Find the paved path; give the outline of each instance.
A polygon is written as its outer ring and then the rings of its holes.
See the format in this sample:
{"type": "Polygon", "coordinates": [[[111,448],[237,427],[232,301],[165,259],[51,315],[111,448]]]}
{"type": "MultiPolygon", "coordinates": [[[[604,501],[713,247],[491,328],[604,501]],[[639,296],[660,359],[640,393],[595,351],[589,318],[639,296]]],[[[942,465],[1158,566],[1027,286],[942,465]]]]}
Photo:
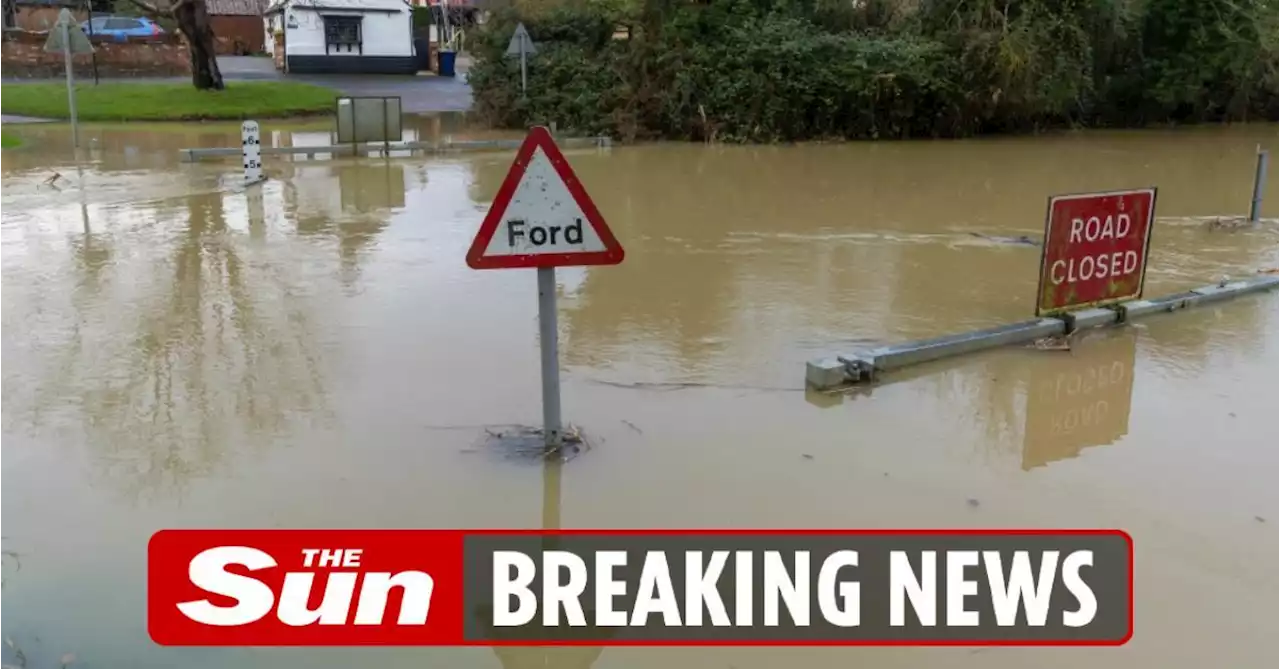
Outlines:
{"type": "Polygon", "coordinates": [[[0,114],[0,123],[9,124],[18,124],[35,123],[54,122],[54,119],[39,118],[16,115],[0,114]]]}
{"type": "Polygon", "coordinates": [[[466,79],[467,59],[463,58],[457,78],[447,78],[425,75],[415,76],[393,75],[284,75],[276,70],[271,59],[262,57],[231,56],[219,58],[219,65],[226,80],[284,80],[305,82],[330,87],[349,95],[401,96],[403,110],[408,113],[439,111],[467,111],[472,103],[471,91],[466,79]]]}
{"type": "MultiPolygon", "coordinates": [[[[417,113],[439,111],[468,111],[472,103],[471,90],[466,80],[465,66],[455,79],[427,75],[415,76],[391,75],[284,75],[275,69],[271,59],[263,57],[230,56],[217,59],[224,78],[228,81],[259,81],[282,80],[304,82],[329,87],[348,95],[400,96],[402,100],[402,108],[405,113],[417,113]]],[[[137,79],[103,79],[102,81],[162,82],[188,81],[188,78],[141,78],[137,79]]],[[[6,83],[22,83],[42,80],[13,80],[5,79],[6,83]]],[[[11,122],[7,115],[2,121],[11,122]]]]}

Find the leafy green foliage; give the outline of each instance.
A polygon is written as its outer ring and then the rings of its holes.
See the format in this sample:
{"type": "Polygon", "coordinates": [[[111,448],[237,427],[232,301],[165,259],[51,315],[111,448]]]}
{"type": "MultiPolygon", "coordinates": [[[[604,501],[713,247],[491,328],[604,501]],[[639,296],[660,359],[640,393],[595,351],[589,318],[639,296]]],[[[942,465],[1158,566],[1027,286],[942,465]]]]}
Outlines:
{"type": "Polygon", "coordinates": [[[514,127],[555,121],[561,128],[621,136],[757,142],[833,138],[943,137],[1077,124],[1116,125],[1277,117],[1277,0],[857,0],[642,0],[570,0],[565,4],[500,12],[480,32],[470,79],[479,111],[501,125],[514,127]],[[503,54],[517,21],[524,21],[540,50],[529,58],[528,95],[521,96],[519,61],[503,54]]]}
{"type": "Polygon", "coordinates": [[[429,7],[416,5],[411,7],[411,12],[412,26],[416,32],[426,32],[434,22],[434,18],[429,7]]]}

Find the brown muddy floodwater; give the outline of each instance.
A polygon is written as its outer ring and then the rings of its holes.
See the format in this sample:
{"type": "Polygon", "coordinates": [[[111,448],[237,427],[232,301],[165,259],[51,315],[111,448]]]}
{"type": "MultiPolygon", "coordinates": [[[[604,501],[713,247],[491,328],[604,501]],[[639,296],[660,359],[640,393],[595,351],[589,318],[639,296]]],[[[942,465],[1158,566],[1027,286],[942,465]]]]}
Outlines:
{"type": "MultiPolygon", "coordinates": [[[[64,126],[17,127],[27,145],[2,154],[4,632],[34,668],[54,667],[65,652],[87,667],[392,667],[617,669],[834,668],[1276,667],[1279,321],[1275,293],[1147,320],[1131,328],[1091,336],[1070,353],[1015,349],[915,369],[869,391],[832,397],[802,391],[804,360],[877,342],[938,335],[1030,317],[1036,290],[1037,249],[991,243],[970,234],[1039,235],[1049,194],[1154,185],[1160,187],[1147,294],[1156,295],[1277,266],[1276,183],[1271,182],[1262,226],[1248,230],[1210,229],[1210,217],[1247,213],[1256,144],[1276,150],[1277,126],[1074,133],[1051,137],[759,148],[657,145],[567,154],[628,252],[623,266],[560,271],[565,417],[597,437],[597,447],[557,469],[476,448],[484,426],[539,421],[535,276],[529,271],[471,272],[463,255],[511,160],[511,154],[266,163],[270,179],[252,199],[237,186],[239,163],[178,164],[177,148],[237,143],[237,126],[89,127],[85,167],[73,165],[64,126]],[[534,527],[555,522],[567,527],[1119,527],[1134,534],[1137,552],[1136,635],[1126,647],[1106,649],[612,649],[580,651],[457,649],[177,649],[154,646],[145,631],[144,548],[153,531],[183,527],[534,527]]],[[[264,139],[321,144],[325,134],[264,122],[264,139]]],[[[418,124],[425,135],[464,131],[430,118],[418,124]]]]}

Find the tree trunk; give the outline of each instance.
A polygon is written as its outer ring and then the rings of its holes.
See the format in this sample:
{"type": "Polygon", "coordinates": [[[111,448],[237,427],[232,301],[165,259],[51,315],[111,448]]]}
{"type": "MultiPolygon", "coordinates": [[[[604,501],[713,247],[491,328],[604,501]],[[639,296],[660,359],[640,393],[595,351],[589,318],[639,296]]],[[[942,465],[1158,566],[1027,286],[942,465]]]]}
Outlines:
{"type": "Polygon", "coordinates": [[[190,0],[177,5],[173,15],[179,29],[188,42],[194,88],[201,90],[224,90],[223,79],[216,58],[214,43],[214,36],[207,10],[205,0],[190,0]]]}

